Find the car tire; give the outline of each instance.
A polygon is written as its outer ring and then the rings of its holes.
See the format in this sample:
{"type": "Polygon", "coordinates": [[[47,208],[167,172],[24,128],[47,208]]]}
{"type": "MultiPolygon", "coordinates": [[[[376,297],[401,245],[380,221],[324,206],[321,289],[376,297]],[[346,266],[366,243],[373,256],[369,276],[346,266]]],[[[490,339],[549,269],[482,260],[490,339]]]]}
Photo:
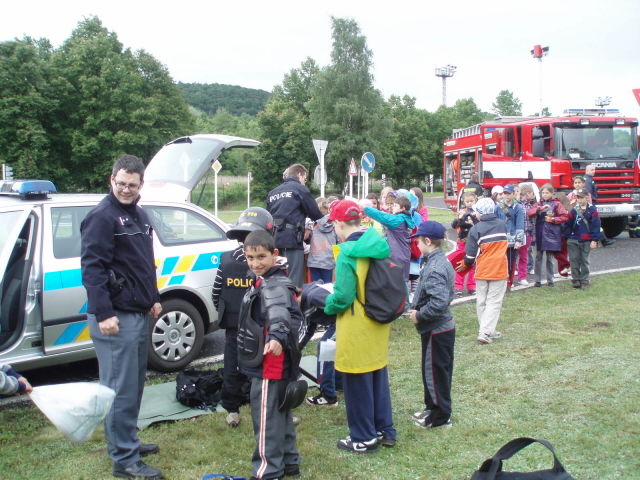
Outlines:
{"type": "Polygon", "coordinates": [[[204,327],[200,313],[194,306],[185,300],[173,298],[162,302],[162,313],[157,319],[150,316],[150,331],[148,361],[148,367],[161,372],[174,372],[184,369],[200,352],[204,338],[204,327]]]}

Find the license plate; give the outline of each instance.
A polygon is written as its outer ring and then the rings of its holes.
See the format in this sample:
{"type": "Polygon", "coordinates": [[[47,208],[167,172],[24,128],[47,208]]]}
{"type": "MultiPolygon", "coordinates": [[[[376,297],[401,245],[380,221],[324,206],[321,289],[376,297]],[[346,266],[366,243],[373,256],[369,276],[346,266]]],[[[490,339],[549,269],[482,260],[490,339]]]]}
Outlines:
{"type": "Polygon", "coordinates": [[[599,212],[602,213],[615,213],[615,207],[609,206],[603,206],[601,207],[597,207],[599,212]]]}

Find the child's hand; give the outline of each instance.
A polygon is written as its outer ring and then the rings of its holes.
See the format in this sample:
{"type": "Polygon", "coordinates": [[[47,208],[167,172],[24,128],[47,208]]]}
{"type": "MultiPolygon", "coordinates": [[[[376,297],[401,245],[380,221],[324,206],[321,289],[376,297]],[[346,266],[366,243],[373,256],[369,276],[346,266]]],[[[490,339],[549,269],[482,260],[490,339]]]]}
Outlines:
{"type": "Polygon", "coordinates": [[[281,344],[276,340],[270,340],[265,346],[263,354],[266,355],[267,353],[271,353],[275,356],[279,356],[282,352],[283,350],[281,344]]]}
{"type": "Polygon", "coordinates": [[[594,241],[593,240],[590,244],[590,248],[593,249],[597,248],[598,244],[598,242],[594,241]]]}
{"type": "Polygon", "coordinates": [[[415,325],[419,323],[416,315],[417,311],[412,309],[410,310],[409,311],[409,315],[412,322],[415,325]]]}

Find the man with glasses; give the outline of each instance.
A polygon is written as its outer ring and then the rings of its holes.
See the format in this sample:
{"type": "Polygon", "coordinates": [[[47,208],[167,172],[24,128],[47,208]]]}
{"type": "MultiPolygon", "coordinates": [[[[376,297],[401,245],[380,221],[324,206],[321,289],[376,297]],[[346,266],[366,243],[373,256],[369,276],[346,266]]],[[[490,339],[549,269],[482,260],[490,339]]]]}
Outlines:
{"type": "Polygon", "coordinates": [[[296,286],[301,287],[304,282],[304,241],[305,222],[307,217],[314,221],[320,219],[323,215],[310,191],[305,185],[308,173],[307,168],[300,164],[293,164],[285,172],[284,182],[268,193],[266,201],[266,209],[272,216],[277,227],[276,245],[281,255],[286,257],[288,262],[288,276],[296,286]]]}
{"type": "Polygon", "coordinates": [[[105,420],[104,428],[108,452],[113,462],[113,475],[122,478],[139,478],[154,479],[163,478],[160,471],[143,463],[141,457],[159,452],[158,444],[141,444],[136,432],[137,421],[145,382],[149,333],[149,313],[157,318],[162,311],[157,286],[151,224],[147,215],[138,204],[140,189],[143,185],[144,165],[138,157],[125,155],[116,161],[112,169],[110,193],[89,213],[81,225],[82,245],[81,255],[82,281],[88,296],[88,323],[99,364],[100,383],[114,390],[117,395],[105,420]]]}

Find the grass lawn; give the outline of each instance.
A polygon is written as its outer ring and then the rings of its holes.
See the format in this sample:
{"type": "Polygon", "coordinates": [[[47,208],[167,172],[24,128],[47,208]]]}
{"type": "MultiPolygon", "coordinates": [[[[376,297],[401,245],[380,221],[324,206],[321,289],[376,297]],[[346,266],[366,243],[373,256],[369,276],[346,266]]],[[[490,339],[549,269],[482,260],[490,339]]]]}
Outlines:
{"type": "MultiPolygon", "coordinates": [[[[422,430],[412,424],[411,413],[423,409],[419,362],[420,339],[407,319],[394,322],[391,336],[389,371],[398,442],[394,448],[383,448],[375,455],[359,455],[337,450],[335,443],[348,434],[343,399],[338,408],[301,406],[294,412],[304,421],[297,427],[304,479],[427,479],[432,480],[469,479],[472,473],[503,444],[516,437],[527,436],[549,440],[569,473],[579,480],[632,479],[640,478],[640,321],[640,274],[630,273],[595,277],[589,291],[573,290],[569,282],[557,282],[555,288],[535,288],[507,294],[498,328],[504,336],[489,346],[476,343],[477,323],[474,303],[453,307],[457,328],[453,397],[453,429],[422,430]]],[[[36,407],[0,411],[0,470],[2,479],[113,479],[101,430],[80,447],[63,439],[36,407]]],[[[162,451],[148,459],[150,464],[162,469],[167,479],[196,479],[208,473],[225,473],[250,477],[250,460],[254,444],[248,407],[242,407],[243,422],[238,429],[229,429],[222,414],[205,415],[189,420],[152,426],[139,434],[144,442],[160,443],[162,451]]],[[[551,455],[540,445],[531,446],[505,463],[505,470],[529,471],[551,467],[551,455]]]]}

